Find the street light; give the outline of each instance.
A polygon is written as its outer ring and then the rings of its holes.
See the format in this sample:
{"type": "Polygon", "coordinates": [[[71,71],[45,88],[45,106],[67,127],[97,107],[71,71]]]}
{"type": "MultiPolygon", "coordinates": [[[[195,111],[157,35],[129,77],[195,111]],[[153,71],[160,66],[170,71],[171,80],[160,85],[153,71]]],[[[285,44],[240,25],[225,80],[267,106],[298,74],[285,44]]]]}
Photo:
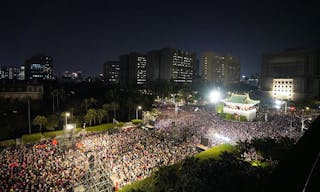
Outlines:
{"type": "Polygon", "coordinates": [[[139,106],[138,107],[136,110],[136,119],[138,119],[138,110],[141,110],[142,108],[143,107],[139,106]]]}
{"type": "Polygon", "coordinates": [[[286,115],[287,113],[287,101],[283,100],[276,100],[275,103],[276,105],[274,106],[278,109],[280,109],[281,108],[284,103],[285,105],[284,109],[286,109],[284,111],[286,115]]]}
{"type": "Polygon", "coordinates": [[[65,113],[66,119],[65,118],[66,124],[66,128],[67,126],[67,117],[71,116],[70,115],[70,113],[68,112],[65,113]]]}
{"type": "Polygon", "coordinates": [[[277,100],[275,101],[276,105],[281,105],[282,103],[282,101],[281,100],[277,100]]]}
{"type": "Polygon", "coordinates": [[[215,90],[214,90],[210,92],[209,97],[210,102],[215,104],[219,102],[221,98],[221,93],[219,91],[215,90]]]}

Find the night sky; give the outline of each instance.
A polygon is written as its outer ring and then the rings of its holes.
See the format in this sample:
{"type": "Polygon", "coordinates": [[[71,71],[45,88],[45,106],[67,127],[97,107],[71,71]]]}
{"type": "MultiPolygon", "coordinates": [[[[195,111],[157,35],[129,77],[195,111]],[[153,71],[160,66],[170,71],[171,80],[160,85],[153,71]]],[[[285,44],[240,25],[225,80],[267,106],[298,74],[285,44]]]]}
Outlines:
{"type": "Polygon", "coordinates": [[[117,60],[119,55],[128,53],[132,51],[144,52],[165,47],[171,47],[194,52],[198,55],[203,51],[214,51],[220,53],[229,53],[240,57],[242,75],[260,72],[262,54],[278,52],[287,48],[319,48],[320,30],[320,14],[319,7],[314,3],[303,1],[244,1],[240,2],[236,1],[168,1],[162,0],[156,1],[108,1],[86,0],[81,1],[39,0],[1,0],[0,5],[0,66],[20,66],[25,60],[38,53],[44,53],[53,57],[55,73],[59,75],[66,70],[82,70],[85,74],[94,75],[101,73],[103,63],[108,60],[117,60]]]}

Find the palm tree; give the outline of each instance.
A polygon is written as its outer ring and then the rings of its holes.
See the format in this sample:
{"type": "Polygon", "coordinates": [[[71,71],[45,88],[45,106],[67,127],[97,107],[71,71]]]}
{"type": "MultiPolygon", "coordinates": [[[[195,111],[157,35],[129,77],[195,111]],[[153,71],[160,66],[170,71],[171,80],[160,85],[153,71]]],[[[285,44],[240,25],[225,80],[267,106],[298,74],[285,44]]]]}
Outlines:
{"type": "Polygon", "coordinates": [[[130,109],[134,108],[135,105],[131,97],[128,97],[127,101],[128,113],[128,121],[130,121],[131,120],[130,109]]]}
{"type": "Polygon", "coordinates": [[[111,105],[113,109],[114,115],[113,113],[113,118],[117,119],[116,118],[116,111],[118,111],[120,107],[118,103],[116,102],[112,102],[111,105]]]}
{"type": "Polygon", "coordinates": [[[59,108],[59,98],[61,102],[62,101],[65,101],[66,95],[65,90],[62,88],[58,89],[55,89],[50,93],[52,97],[53,101],[53,106],[52,104],[53,110],[53,112],[55,112],[55,108],[59,108]],[[55,101],[56,98],[56,103],[55,101]]]}
{"type": "Polygon", "coordinates": [[[85,122],[89,124],[90,127],[92,124],[92,118],[90,114],[88,112],[84,117],[85,122]]]}
{"type": "Polygon", "coordinates": [[[107,116],[107,112],[103,109],[99,109],[97,110],[96,111],[96,112],[99,124],[101,124],[104,117],[107,116]]]}
{"type": "Polygon", "coordinates": [[[58,127],[59,120],[59,116],[55,114],[50,114],[52,115],[49,115],[47,119],[48,120],[47,127],[45,127],[49,130],[53,130],[57,127],[58,127]]]}
{"type": "Polygon", "coordinates": [[[96,99],[92,97],[88,100],[90,101],[90,106],[95,106],[97,103],[98,102],[97,99],[96,99]]]}
{"type": "Polygon", "coordinates": [[[107,122],[109,122],[109,112],[111,109],[111,105],[106,103],[107,104],[103,104],[102,109],[106,112],[107,122]]]}
{"type": "Polygon", "coordinates": [[[95,98],[91,97],[92,98],[87,98],[82,101],[81,106],[85,107],[86,112],[87,111],[89,107],[95,106],[97,104],[97,100],[95,98]]]}
{"type": "Polygon", "coordinates": [[[30,116],[31,111],[31,107],[30,103],[31,101],[31,97],[29,96],[25,96],[27,97],[24,97],[22,101],[27,103],[27,107],[28,115],[27,113],[28,117],[28,124],[29,134],[31,134],[31,114],[30,116]]]}
{"type": "Polygon", "coordinates": [[[97,111],[94,109],[92,108],[88,110],[87,114],[89,114],[89,116],[91,119],[92,121],[93,119],[93,124],[96,124],[97,111]]]}
{"type": "Polygon", "coordinates": [[[57,94],[57,89],[53,89],[55,90],[51,91],[50,95],[52,96],[52,108],[54,114],[55,111],[55,98],[57,94]]]}
{"type": "Polygon", "coordinates": [[[40,129],[40,133],[42,129],[42,126],[46,126],[48,122],[46,117],[41,115],[37,115],[34,119],[33,121],[33,125],[39,125],[40,129]]]}

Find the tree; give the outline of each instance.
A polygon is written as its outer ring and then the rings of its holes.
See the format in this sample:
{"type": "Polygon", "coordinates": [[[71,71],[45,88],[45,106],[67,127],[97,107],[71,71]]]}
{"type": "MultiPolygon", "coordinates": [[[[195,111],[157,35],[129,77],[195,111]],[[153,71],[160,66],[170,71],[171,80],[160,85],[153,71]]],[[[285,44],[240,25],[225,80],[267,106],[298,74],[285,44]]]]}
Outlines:
{"type": "Polygon", "coordinates": [[[52,114],[48,116],[48,122],[46,127],[47,129],[52,131],[53,130],[57,127],[58,127],[59,120],[59,116],[55,114],[52,114]]]}
{"type": "Polygon", "coordinates": [[[87,111],[89,103],[89,98],[88,100],[87,98],[83,100],[81,104],[82,107],[84,107],[86,111],[87,111]]]}
{"type": "Polygon", "coordinates": [[[91,108],[92,109],[89,109],[84,117],[85,121],[85,122],[89,123],[89,127],[90,126],[93,124],[91,123],[96,124],[97,112],[96,110],[91,108]]]}
{"type": "Polygon", "coordinates": [[[82,101],[81,106],[85,108],[86,112],[87,111],[89,107],[95,106],[97,104],[97,100],[95,98],[91,97],[92,98],[87,98],[82,101]]]}
{"type": "Polygon", "coordinates": [[[65,91],[62,87],[61,89],[53,89],[55,90],[51,91],[50,95],[52,96],[53,101],[52,105],[53,109],[53,112],[55,112],[55,108],[58,109],[59,107],[59,103],[62,103],[60,102],[59,101],[60,98],[60,101],[65,101],[66,95],[65,91]],[[56,102],[55,100],[56,98],[56,102]]]}
{"type": "Polygon", "coordinates": [[[99,109],[95,111],[97,112],[96,113],[98,120],[99,124],[101,124],[104,117],[107,116],[107,112],[103,109],[99,109]]]}
{"type": "Polygon", "coordinates": [[[106,103],[107,104],[103,104],[102,108],[106,113],[107,122],[109,122],[109,112],[111,109],[111,105],[106,103]]]}
{"type": "Polygon", "coordinates": [[[135,105],[131,97],[128,97],[127,101],[128,113],[128,120],[129,122],[131,118],[130,115],[131,117],[130,112],[131,110],[130,109],[134,108],[135,105]]]}
{"type": "Polygon", "coordinates": [[[114,113],[113,116],[113,118],[116,118],[116,111],[119,110],[120,107],[118,103],[114,102],[112,102],[111,105],[112,108],[114,113]]]}
{"type": "Polygon", "coordinates": [[[33,125],[37,126],[38,124],[40,128],[40,133],[41,131],[43,126],[46,126],[48,122],[46,117],[41,115],[39,115],[35,117],[33,121],[33,125]]]}
{"type": "Polygon", "coordinates": [[[92,119],[91,115],[87,113],[84,117],[84,121],[89,124],[90,127],[92,124],[92,119]]]}
{"type": "Polygon", "coordinates": [[[58,94],[57,95],[58,89],[53,89],[55,90],[51,91],[50,95],[52,96],[52,108],[54,114],[55,111],[55,98],[58,94]]]}

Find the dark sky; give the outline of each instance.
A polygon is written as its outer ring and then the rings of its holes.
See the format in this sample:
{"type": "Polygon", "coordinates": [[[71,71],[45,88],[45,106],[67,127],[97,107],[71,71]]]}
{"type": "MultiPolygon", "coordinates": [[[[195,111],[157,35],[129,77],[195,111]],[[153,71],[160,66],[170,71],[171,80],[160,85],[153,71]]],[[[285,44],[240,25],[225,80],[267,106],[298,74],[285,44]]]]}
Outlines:
{"type": "Polygon", "coordinates": [[[18,66],[33,55],[39,53],[44,53],[53,57],[54,61],[54,70],[58,74],[66,70],[83,70],[86,74],[95,75],[102,72],[102,66],[105,61],[118,59],[119,55],[134,51],[143,52],[168,46],[194,52],[198,54],[204,51],[214,51],[220,53],[230,53],[240,58],[242,74],[249,74],[259,72],[263,53],[269,53],[278,52],[284,49],[300,47],[311,48],[319,47],[320,31],[320,11],[316,3],[301,1],[233,1],[222,0],[216,1],[181,1],[167,1],[163,0],[153,1],[132,1],[64,0],[1,0],[0,5],[0,66],[13,65],[18,66]]]}

